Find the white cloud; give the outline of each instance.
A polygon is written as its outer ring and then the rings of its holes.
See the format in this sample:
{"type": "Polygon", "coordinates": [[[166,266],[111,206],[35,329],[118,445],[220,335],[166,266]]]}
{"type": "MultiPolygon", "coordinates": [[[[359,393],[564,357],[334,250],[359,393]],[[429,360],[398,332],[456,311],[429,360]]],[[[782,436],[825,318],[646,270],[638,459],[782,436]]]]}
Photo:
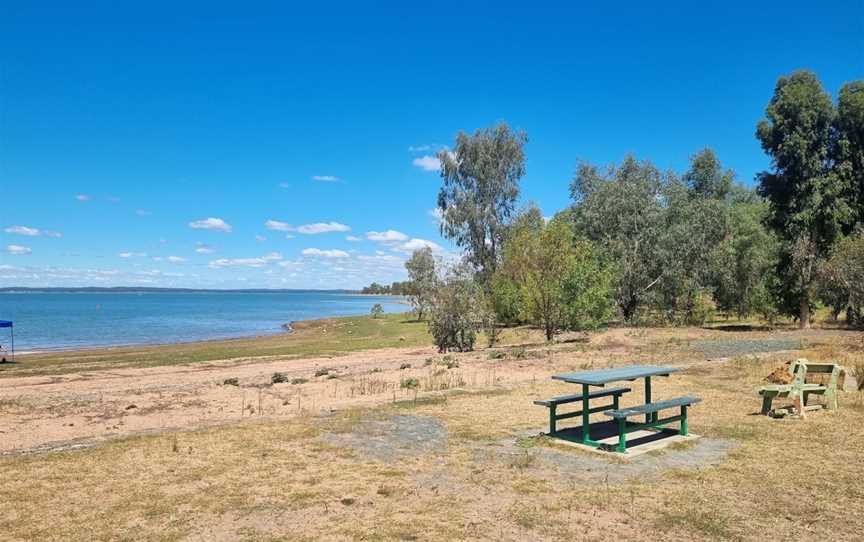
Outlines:
{"type": "Polygon", "coordinates": [[[275,261],[282,260],[283,258],[282,254],[278,252],[272,252],[262,257],[263,260],[268,261],[275,261]]]}
{"type": "Polygon", "coordinates": [[[204,229],[221,231],[228,233],[232,231],[232,226],[220,218],[209,217],[205,219],[190,222],[188,226],[194,229],[204,229]]]}
{"type": "Polygon", "coordinates": [[[7,233],[35,237],[44,235],[44,236],[57,238],[62,237],[62,233],[49,230],[42,230],[35,228],[19,225],[14,225],[3,229],[7,233]]]}
{"type": "Polygon", "coordinates": [[[28,236],[39,236],[42,232],[38,229],[25,226],[17,225],[16,225],[5,228],[5,233],[10,233],[28,236]]]}
{"type": "Polygon", "coordinates": [[[81,202],[86,202],[91,200],[93,198],[89,195],[84,194],[80,194],[75,196],[75,199],[81,202]]]}
{"type": "Polygon", "coordinates": [[[139,216],[148,216],[152,214],[151,211],[144,209],[135,209],[135,214],[139,216]]]}
{"type": "Polygon", "coordinates": [[[441,168],[441,162],[437,157],[429,155],[425,155],[421,157],[413,159],[412,162],[413,165],[422,169],[425,171],[439,171],[441,168]]]}
{"type": "Polygon", "coordinates": [[[330,175],[315,175],[311,178],[315,181],[320,182],[337,182],[340,180],[338,177],[330,175]]]}
{"type": "Polygon", "coordinates": [[[316,248],[307,248],[302,251],[302,254],[306,256],[313,256],[329,258],[347,258],[350,256],[347,252],[340,250],[323,250],[316,248]]]}
{"type": "Polygon", "coordinates": [[[332,232],[346,232],[352,230],[349,226],[336,222],[330,222],[326,223],[318,223],[302,225],[293,230],[304,234],[316,234],[332,232]]]}
{"type": "Polygon", "coordinates": [[[409,237],[405,234],[395,230],[388,230],[380,232],[374,231],[366,232],[366,238],[372,241],[381,242],[399,242],[406,241],[409,237]]]}
{"type": "Polygon", "coordinates": [[[211,254],[215,252],[214,248],[206,244],[202,243],[198,243],[196,246],[195,252],[199,254],[211,254]]]}
{"type": "Polygon", "coordinates": [[[160,256],[154,256],[150,258],[153,259],[151,260],[158,262],[160,262],[164,259],[160,256]]]}
{"type": "Polygon", "coordinates": [[[6,246],[6,250],[9,254],[16,255],[28,255],[32,253],[32,249],[20,245],[10,244],[6,246]]]}
{"type": "Polygon", "coordinates": [[[295,236],[291,234],[287,234],[283,237],[286,239],[290,240],[295,238],[295,236]]]}
{"type": "Polygon", "coordinates": [[[220,259],[209,262],[209,267],[214,268],[220,268],[236,266],[256,267],[263,267],[267,265],[268,261],[261,258],[241,258],[237,259],[220,259]]]}
{"type": "Polygon", "coordinates": [[[181,263],[186,261],[186,258],[185,258],[178,256],[173,256],[173,255],[167,257],[167,261],[171,262],[172,263],[181,263]]]}
{"type": "Polygon", "coordinates": [[[147,254],[142,252],[122,252],[117,255],[122,258],[143,257],[147,257],[147,254]]]}
{"type": "Polygon", "coordinates": [[[404,252],[409,253],[422,248],[427,247],[436,252],[440,252],[443,250],[440,246],[433,242],[425,239],[412,238],[412,239],[399,245],[395,249],[404,252]]]}
{"type": "Polygon", "coordinates": [[[292,231],[292,226],[287,223],[275,220],[270,219],[265,222],[265,226],[268,230],[281,231],[292,231]]]}
{"type": "Polygon", "coordinates": [[[351,235],[350,235],[345,238],[347,241],[356,242],[362,241],[363,240],[359,237],[351,235]]]}
{"type": "Polygon", "coordinates": [[[255,235],[255,240],[259,242],[263,242],[267,240],[267,237],[259,234],[255,235]]]}

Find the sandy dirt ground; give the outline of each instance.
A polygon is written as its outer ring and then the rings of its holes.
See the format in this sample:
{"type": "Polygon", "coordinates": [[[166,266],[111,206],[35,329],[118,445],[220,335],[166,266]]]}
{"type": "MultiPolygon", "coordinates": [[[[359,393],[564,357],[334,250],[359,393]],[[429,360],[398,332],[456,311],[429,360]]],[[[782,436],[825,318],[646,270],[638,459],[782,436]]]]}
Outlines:
{"type": "MultiPolygon", "coordinates": [[[[451,356],[461,366],[440,377],[440,357],[434,348],[394,348],[365,351],[344,356],[281,360],[239,359],[161,367],[100,370],[48,376],[25,376],[0,379],[0,454],[5,455],[88,446],[105,439],[142,433],[234,423],[250,418],[288,418],[302,414],[320,415],[354,406],[370,406],[414,397],[414,391],[401,385],[404,380],[414,378],[420,382],[419,394],[454,388],[477,389],[493,386],[515,386],[522,382],[546,378],[555,371],[601,366],[629,361],[667,362],[681,364],[705,363],[717,357],[710,353],[698,355],[700,343],[723,346],[737,338],[728,333],[719,338],[716,332],[677,329],[675,343],[666,343],[664,331],[611,330],[591,337],[588,341],[561,342],[555,349],[537,348],[530,350],[527,359],[503,363],[490,359],[489,350],[451,356]],[[283,373],[289,382],[271,385],[272,374],[283,373]],[[224,381],[237,378],[235,386],[224,381]]],[[[748,344],[765,338],[748,334],[748,344]]]]}

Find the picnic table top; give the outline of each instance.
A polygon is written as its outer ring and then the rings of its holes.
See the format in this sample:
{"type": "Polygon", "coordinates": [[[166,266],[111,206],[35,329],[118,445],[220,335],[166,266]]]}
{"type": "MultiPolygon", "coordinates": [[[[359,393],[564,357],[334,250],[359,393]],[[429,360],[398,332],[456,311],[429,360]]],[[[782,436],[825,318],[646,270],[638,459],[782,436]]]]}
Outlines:
{"type": "Polygon", "coordinates": [[[645,377],[656,376],[667,376],[671,373],[679,370],[678,368],[672,367],[637,365],[622,367],[565,373],[552,376],[553,379],[574,383],[601,386],[611,382],[626,380],[630,381],[645,377]]]}

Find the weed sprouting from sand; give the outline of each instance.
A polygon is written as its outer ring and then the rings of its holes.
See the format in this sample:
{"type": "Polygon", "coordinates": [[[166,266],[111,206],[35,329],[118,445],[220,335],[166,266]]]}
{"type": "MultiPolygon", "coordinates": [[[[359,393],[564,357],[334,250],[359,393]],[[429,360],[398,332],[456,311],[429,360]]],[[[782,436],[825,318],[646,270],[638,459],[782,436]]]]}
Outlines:
{"type": "Polygon", "coordinates": [[[284,373],[278,372],[274,372],[271,376],[271,384],[275,384],[284,383],[288,382],[289,380],[288,376],[284,373]]]}
{"type": "Polygon", "coordinates": [[[320,368],[315,371],[314,376],[317,377],[325,376],[329,375],[330,371],[330,369],[325,367],[324,368],[320,368]]]}
{"type": "Polygon", "coordinates": [[[222,384],[225,385],[235,386],[239,386],[239,379],[237,378],[228,378],[223,380],[222,384]]]}

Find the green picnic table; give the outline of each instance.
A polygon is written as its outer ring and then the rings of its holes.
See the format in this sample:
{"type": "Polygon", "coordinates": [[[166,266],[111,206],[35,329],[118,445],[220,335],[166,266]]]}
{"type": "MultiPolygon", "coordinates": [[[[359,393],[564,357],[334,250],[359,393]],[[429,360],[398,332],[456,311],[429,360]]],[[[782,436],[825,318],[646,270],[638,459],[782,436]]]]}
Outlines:
{"type": "Polygon", "coordinates": [[[701,399],[690,396],[680,397],[653,403],[651,385],[651,378],[658,376],[666,377],[680,369],[673,367],[634,365],[624,367],[565,373],[552,376],[555,380],[581,385],[581,394],[557,397],[549,400],[539,400],[534,403],[550,408],[550,435],[554,436],[557,432],[556,422],[563,419],[581,416],[581,443],[589,446],[600,447],[601,443],[590,438],[590,414],[601,412],[617,420],[619,439],[617,451],[626,453],[625,434],[642,429],[653,428],[677,421],[681,422],[680,434],[687,435],[687,408],[701,399]],[[591,387],[602,388],[613,382],[634,381],[638,379],[645,379],[644,394],[645,404],[619,409],[619,398],[631,390],[627,388],[596,389],[592,392],[591,387]],[[557,405],[581,402],[581,411],[564,414],[557,414],[557,405]],[[658,420],[658,411],[671,408],[680,408],[680,415],[658,420]],[[591,399],[612,396],[613,404],[591,407],[591,399]],[[645,414],[645,423],[628,423],[626,418],[645,414]]]}

